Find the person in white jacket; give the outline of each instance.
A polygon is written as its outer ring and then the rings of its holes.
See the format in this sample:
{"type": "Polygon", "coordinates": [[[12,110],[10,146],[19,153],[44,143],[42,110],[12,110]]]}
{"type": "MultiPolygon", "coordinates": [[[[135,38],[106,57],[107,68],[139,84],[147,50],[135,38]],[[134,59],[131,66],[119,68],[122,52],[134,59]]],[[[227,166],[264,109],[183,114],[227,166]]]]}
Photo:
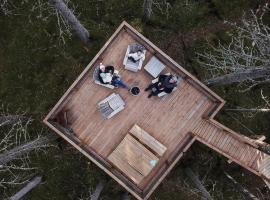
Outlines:
{"type": "Polygon", "coordinates": [[[120,78],[119,71],[115,70],[113,66],[105,66],[101,63],[99,67],[99,79],[101,83],[106,84],[110,84],[115,86],[116,87],[121,87],[129,90],[131,88],[123,82],[120,78]]]}
{"type": "Polygon", "coordinates": [[[145,57],[144,53],[140,50],[136,51],[138,52],[133,53],[129,53],[128,55],[128,59],[129,59],[133,62],[135,63],[136,62],[142,59],[143,61],[145,58],[145,57]]]}

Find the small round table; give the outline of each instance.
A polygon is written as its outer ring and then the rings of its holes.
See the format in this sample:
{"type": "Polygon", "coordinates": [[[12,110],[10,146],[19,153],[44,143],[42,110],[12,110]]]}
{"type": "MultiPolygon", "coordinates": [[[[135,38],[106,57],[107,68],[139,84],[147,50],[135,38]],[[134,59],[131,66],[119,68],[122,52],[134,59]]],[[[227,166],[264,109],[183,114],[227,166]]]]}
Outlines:
{"type": "Polygon", "coordinates": [[[134,96],[138,96],[140,92],[140,88],[136,86],[135,86],[130,89],[130,93],[134,96]]]}

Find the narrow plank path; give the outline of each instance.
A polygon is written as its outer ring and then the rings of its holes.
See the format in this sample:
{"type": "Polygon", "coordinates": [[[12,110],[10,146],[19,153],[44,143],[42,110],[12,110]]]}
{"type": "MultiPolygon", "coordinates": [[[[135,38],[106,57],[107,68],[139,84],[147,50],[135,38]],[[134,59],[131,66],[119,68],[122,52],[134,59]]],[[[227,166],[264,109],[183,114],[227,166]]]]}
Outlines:
{"type": "Polygon", "coordinates": [[[229,159],[249,170],[257,175],[267,177],[265,178],[270,179],[269,166],[267,168],[265,160],[270,160],[270,156],[262,152],[254,147],[248,139],[244,136],[235,133],[226,127],[225,127],[214,120],[201,119],[197,124],[193,130],[193,134],[196,135],[196,139],[211,148],[220,153],[229,159]]]}

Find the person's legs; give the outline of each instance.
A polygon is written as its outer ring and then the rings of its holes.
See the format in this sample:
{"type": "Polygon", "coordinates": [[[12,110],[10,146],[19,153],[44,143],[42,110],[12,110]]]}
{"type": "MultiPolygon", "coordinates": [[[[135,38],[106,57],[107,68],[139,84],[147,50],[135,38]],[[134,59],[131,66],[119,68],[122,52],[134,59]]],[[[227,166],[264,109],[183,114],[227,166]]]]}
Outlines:
{"type": "Polygon", "coordinates": [[[148,98],[151,98],[152,96],[156,96],[161,92],[163,92],[157,89],[155,90],[151,90],[150,95],[149,93],[148,98]]]}
{"type": "Polygon", "coordinates": [[[117,78],[118,79],[114,79],[112,82],[113,85],[118,86],[119,86],[126,89],[130,89],[123,81],[117,78]]]}
{"type": "Polygon", "coordinates": [[[152,83],[144,90],[147,91],[153,88],[157,88],[158,84],[159,83],[154,83],[153,85],[152,83]]]}

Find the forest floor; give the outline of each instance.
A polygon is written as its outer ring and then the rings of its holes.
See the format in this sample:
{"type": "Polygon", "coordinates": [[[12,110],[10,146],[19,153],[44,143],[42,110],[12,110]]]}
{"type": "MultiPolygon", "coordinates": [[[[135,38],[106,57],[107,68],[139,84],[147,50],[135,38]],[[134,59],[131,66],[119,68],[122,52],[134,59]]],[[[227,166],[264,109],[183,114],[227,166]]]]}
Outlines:
{"type": "MultiPolygon", "coordinates": [[[[238,22],[245,11],[257,8],[259,4],[251,0],[198,0],[181,1],[171,0],[157,0],[153,6],[153,15],[151,21],[147,23],[142,23],[142,2],[133,0],[125,1],[117,0],[71,1],[76,7],[75,12],[90,33],[93,39],[90,45],[85,48],[76,37],[65,35],[65,43],[59,39],[59,30],[55,15],[49,15],[48,10],[34,7],[36,1],[32,0],[18,2],[14,2],[14,6],[10,5],[11,12],[8,16],[0,12],[0,102],[9,108],[9,112],[24,111],[35,120],[29,131],[33,136],[38,133],[42,134],[49,131],[41,122],[44,117],[91,60],[123,20],[125,20],[137,29],[176,61],[202,81],[207,77],[207,70],[199,66],[196,60],[196,52],[201,52],[207,49],[207,42],[214,44],[218,41],[226,42],[228,33],[232,28],[223,22],[226,21],[238,22]]],[[[31,154],[31,165],[38,168],[36,174],[42,174],[45,178],[44,183],[27,195],[26,200],[76,200],[89,195],[89,190],[93,190],[100,178],[108,180],[102,195],[102,200],[118,199],[123,190],[118,184],[107,176],[97,167],[67,143],[63,142],[61,149],[56,145],[43,152],[31,154]]],[[[208,148],[196,142],[174,169],[153,194],[150,200],[164,200],[201,199],[199,192],[189,181],[182,169],[187,166],[193,169],[198,175],[214,198],[220,200],[232,199],[237,200],[243,198],[225,180],[224,171],[228,172],[244,186],[256,194],[266,192],[263,183],[259,178],[233,163],[228,164],[225,158],[208,148]]],[[[262,88],[265,95],[270,96],[270,91],[268,87],[260,88],[244,93],[240,93],[238,88],[231,86],[210,88],[227,101],[225,108],[217,116],[218,120],[233,129],[246,135],[264,134],[270,138],[270,117],[268,113],[259,113],[251,115],[223,111],[227,108],[234,108],[238,106],[250,108],[261,105],[260,93],[262,88]]],[[[20,186],[4,189],[0,188],[0,200],[4,199],[14,193],[20,186]]]]}

